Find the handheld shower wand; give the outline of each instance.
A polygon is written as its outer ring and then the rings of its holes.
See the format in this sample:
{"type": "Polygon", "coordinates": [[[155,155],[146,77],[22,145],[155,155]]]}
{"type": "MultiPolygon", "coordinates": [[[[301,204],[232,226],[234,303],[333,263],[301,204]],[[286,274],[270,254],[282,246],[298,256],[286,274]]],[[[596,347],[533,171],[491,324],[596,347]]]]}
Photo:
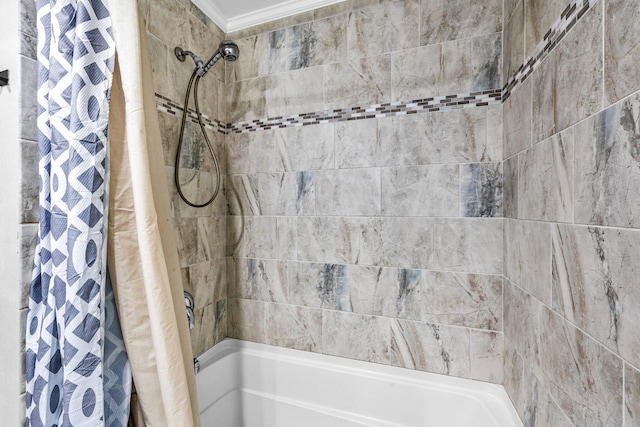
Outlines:
{"type": "Polygon", "coordinates": [[[198,97],[198,85],[200,78],[204,77],[211,68],[221,59],[231,62],[236,61],[240,54],[238,46],[232,41],[226,40],[221,42],[217,50],[205,64],[202,59],[190,51],[177,47],[174,50],[175,55],[182,63],[188,55],[194,60],[195,68],[189,81],[185,97],[180,133],[176,156],[174,171],[174,179],[178,193],[182,200],[190,206],[198,208],[207,206],[212,203],[218,194],[220,189],[221,176],[219,162],[211,143],[207,135],[201,115],[198,97]],[[216,185],[212,195],[205,203],[196,203],[188,200],[183,193],[179,178],[180,162],[190,95],[192,86],[194,91],[194,100],[197,119],[205,141],[213,159],[216,173],[216,185]]]}

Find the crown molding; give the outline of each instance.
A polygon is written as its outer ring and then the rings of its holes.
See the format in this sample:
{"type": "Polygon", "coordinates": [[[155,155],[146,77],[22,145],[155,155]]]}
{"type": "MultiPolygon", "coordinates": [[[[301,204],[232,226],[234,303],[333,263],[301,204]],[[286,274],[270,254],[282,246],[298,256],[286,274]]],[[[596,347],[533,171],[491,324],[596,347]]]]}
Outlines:
{"type": "Polygon", "coordinates": [[[252,12],[232,17],[226,17],[215,5],[213,0],[191,0],[197,6],[215,23],[226,33],[229,33],[283,18],[313,10],[326,6],[338,3],[346,0],[290,0],[252,12]]]}

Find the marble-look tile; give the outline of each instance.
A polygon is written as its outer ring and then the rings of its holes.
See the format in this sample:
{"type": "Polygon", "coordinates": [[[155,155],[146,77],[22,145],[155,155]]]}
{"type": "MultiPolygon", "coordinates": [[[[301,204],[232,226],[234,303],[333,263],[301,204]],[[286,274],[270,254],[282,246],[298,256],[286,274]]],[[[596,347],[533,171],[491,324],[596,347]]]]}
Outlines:
{"type": "Polygon", "coordinates": [[[640,152],[638,148],[638,126],[640,122],[640,96],[634,95],[579,124],[575,127],[576,137],[575,160],[575,222],[580,223],[640,228],[640,200],[634,196],[640,183],[640,176],[636,173],[640,160],[640,152]]]}
{"type": "Polygon", "coordinates": [[[573,222],[573,214],[574,132],[572,127],[534,146],[519,155],[518,201],[518,217],[524,219],[561,222],[573,222]]]}
{"type": "Polygon", "coordinates": [[[253,258],[268,259],[272,258],[277,248],[276,218],[272,217],[237,217],[231,216],[227,218],[227,255],[249,258],[253,258]]]}
{"type": "Polygon", "coordinates": [[[605,106],[613,103],[638,90],[638,83],[640,75],[637,65],[640,60],[640,28],[636,24],[640,18],[640,10],[631,2],[620,0],[608,0],[605,5],[604,55],[605,79],[605,106]]]}
{"type": "Polygon", "coordinates": [[[396,101],[406,101],[459,93],[468,93],[471,89],[471,40],[466,39],[437,44],[399,51],[391,55],[391,100],[396,101]]]}
{"type": "Polygon", "coordinates": [[[173,220],[174,232],[181,267],[186,267],[198,263],[198,233],[197,218],[177,218],[173,220]]]}
{"type": "MultiPolygon", "coordinates": [[[[504,116],[503,151],[504,158],[508,158],[531,146],[532,124],[531,114],[532,108],[532,103],[531,99],[532,91],[532,78],[528,78],[524,83],[518,86],[504,104],[504,116]]],[[[538,93],[543,91],[535,90],[534,95],[538,93]]],[[[535,75],[541,72],[543,65],[535,75]]]]}
{"type": "Polygon", "coordinates": [[[249,341],[261,343],[266,343],[265,321],[266,317],[265,309],[266,303],[261,301],[238,299],[232,298],[228,300],[228,329],[229,337],[249,341]]]}
{"type": "Polygon", "coordinates": [[[525,30],[524,25],[525,19],[524,14],[525,8],[524,4],[526,0],[506,0],[505,3],[511,2],[515,5],[512,13],[508,19],[504,18],[506,23],[504,32],[503,63],[502,74],[505,84],[515,74],[521,65],[525,62],[524,49],[525,30]]]}
{"type": "Polygon", "coordinates": [[[640,325],[640,288],[635,285],[640,269],[640,261],[637,256],[640,246],[640,232],[636,230],[629,230],[563,225],[556,225],[553,229],[553,308],[559,313],[613,351],[637,366],[640,365],[640,337],[637,332],[640,325]]]}
{"type": "Polygon", "coordinates": [[[214,303],[214,320],[213,343],[215,345],[221,341],[228,336],[228,316],[227,303],[228,299],[226,297],[219,300],[214,303]]]}
{"type": "Polygon", "coordinates": [[[504,337],[503,373],[503,381],[502,383],[514,407],[522,420],[523,416],[523,411],[520,409],[524,406],[522,392],[523,376],[523,360],[518,353],[508,337],[504,337]]]}
{"type": "Polygon", "coordinates": [[[397,142],[391,138],[379,138],[378,124],[384,126],[382,122],[389,119],[363,120],[338,123],[335,126],[335,148],[336,154],[335,159],[337,168],[353,168],[379,166],[389,166],[400,165],[402,161],[402,151],[397,142]]]}
{"type": "Polygon", "coordinates": [[[367,216],[375,216],[381,214],[381,171],[377,168],[359,168],[357,169],[346,169],[327,171],[319,171],[315,173],[315,183],[316,211],[318,215],[367,216]]]}
{"type": "Polygon", "coordinates": [[[197,219],[197,258],[198,262],[206,261],[223,258],[225,257],[225,249],[226,223],[227,221],[225,217],[201,217],[197,219]]]}
{"type": "Polygon", "coordinates": [[[383,119],[378,122],[379,128],[379,138],[382,145],[401,146],[404,165],[421,165],[435,163],[460,163],[502,161],[501,147],[502,141],[493,137],[495,131],[489,128],[490,123],[487,115],[489,107],[455,110],[425,114],[409,115],[383,119]]]}
{"type": "MultiPolygon", "coordinates": [[[[20,341],[19,346],[20,350],[21,370],[20,374],[21,378],[26,378],[26,336],[28,309],[19,309],[20,335],[20,341]]],[[[21,381],[19,392],[24,393],[25,391],[26,381],[21,381]]]]}
{"type": "Polygon", "coordinates": [[[472,163],[460,165],[460,216],[467,217],[502,217],[503,213],[503,180],[502,163],[472,163]]]}
{"type": "Polygon", "coordinates": [[[324,65],[324,89],[325,109],[331,109],[391,102],[390,66],[390,56],[387,54],[374,57],[348,60],[332,64],[324,65]]]}
{"type": "Polygon", "coordinates": [[[299,307],[282,304],[266,303],[265,328],[265,332],[266,344],[306,351],[319,352],[322,350],[322,310],[304,307],[299,307]]]}
{"type": "Polygon", "coordinates": [[[391,340],[391,320],[381,317],[349,313],[338,311],[322,310],[322,352],[326,354],[388,365],[391,364],[390,344],[391,340]]]}
{"type": "Polygon", "coordinates": [[[560,17],[562,13],[571,0],[528,0],[524,2],[525,4],[525,26],[526,30],[525,41],[525,57],[528,58],[538,53],[536,49],[543,40],[545,35],[551,27],[560,17]]]}
{"type": "Polygon", "coordinates": [[[549,309],[543,309],[541,320],[541,330],[545,332],[540,335],[541,362],[542,367],[549,380],[549,389],[552,396],[574,425],[585,426],[622,425],[622,413],[623,363],[618,357],[581,332],[549,309]]]}
{"type": "Polygon", "coordinates": [[[519,160],[517,155],[505,160],[503,164],[503,213],[505,218],[518,218],[518,188],[519,184],[518,180],[519,174],[518,166],[519,160]]]}
{"type": "Polygon", "coordinates": [[[495,383],[502,384],[503,378],[504,338],[502,332],[489,332],[470,330],[470,372],[469,377],[477,380],[495,383]]]}
{"type": "Polygon", "coordinates": [[[275,131],[268,130],[259,132],[239,134],[231,134],[226,137],[225,144],[225,151],[229,174],[234,174],[264,172],[276,172],[275,153],[275,140],[278,135],[275,131]]]}
{"type": "Polygon", "coordinates": [[[32,273],[38,233],[39,228],[38,224],[23,224],[19,226],[20,254],[22,262],[21,261],[20,302],[20,308],[27,308],[32,278],[32,273]]]}
{"type": "Polygon", "coordinates": [[[293,260],[297,259],[297,219],[294,217],[280,217],[276,218],[275,231],[276,246],[275,251],[275,259],[293,260]]]}
{"type": "Polygon", "coordinates": [[[263,215],[284,215],[313,214],[315,210],[315,198],[313,190],[313,173],[299,173],[261,173],[249,175],[233,175],[227,179],[227,185],[232,187],[227,190],[232,191],[237,197],[229,199],[229,212],[233,215],[258,216],[263,215]]]}
{"type": "Polygon", "coordinates": [[[349,218],[333,217],[298,217],[298,249],[297,256],[300,261],[343,264],[353,264],[357,262],[360,248],[360,226],[358,220],[349,218]]]}
{"type": "Polygon", "coordinates": [[[419,0],[404,0],[398,1],[383,2],[377,5],[352,11],[348,14],[347,53],[349,59],[373,56],[384,53],[407,49],[418,46],[419,42],[419,0]]]}
{"type": "Polygon", "coordinates": [[[182,278],[184,290],[191,293],[194,298],[195,308],[202,308],[222,298],[226,295],[227,291],[226,259],[223,258],[192,265],[188,267],[182,268],[182,278]]]}
{"type": "MultiPolygon", "coordinates": [[[[340,264],[298,263],[289,263],[289,296],[288,303],[296,305],[352,312],[352,308],[349,284],[349,278],[346,271],[352,267],[340,264]]],[[[365,314],[374,314],[364,311],[365,314]]]]}
{"type": "Polygon", "coordinates": [[[486,112],[487,126],[486,130],[487,152],[483,157],[486,159],[476,160],[478,161],[501,161],[505,159],[502,155],[503,133],[504,118],[503,117],[503,104],[492,105],[481,108],[486,112]]]}
{"type": "Polygon", "coordinates": [[[502,88],[502,48],[503,42],[501,33],[489,35],[475,38],[471,40],[471,92],[482,91],[502,88]]]}
{"type": "Polygon", "coordinates": [[[434,251],[432,267],[437,270],[454,271],[483,274],[502,274],[503,224],[502,219],[491,219],[470,218],[466,219],[436,219],[434,226],[434,251]]]}
{"type": "Polygon", "coordinates": [[[625,364],[625,371],[624,376],[625,384],[624,419],[625,426],[640,426],[640,372],[629,365],[625,364]]]}
{"type": "Polygon", "coordinates": [[[189,41],[190,29],[188,19],[188,12],[186,8],[176,0],[160,0],[149,2],[148,26],[148,31],[168,45],[175,46],[179,46],[189,49],[189,41]]]}
{"type": "Polygon", "coordinates": [[[20,55],[33,60],[37,60],[37,37],[28,35],[21,32],[20,35],[20,55]]]}
{"type": "Polygon", "coordinates": [[[20,111],[19,134],[21,139],[31,141],[37,141],[37,110],[38,108],[36,90],[37,92],[37,64],[34,60],[21,56],[20,59],[20,74],[18,78],[20,79],[20,91],[19,95],[20,111]]]}
{"type": "Polygon", "coordinates": [[[386,266],[390,267],[399,266],[406,268],[430,268],[434,249],[433,238],[433,221],[427,218],[415,217],[387,217],[385,218],[373,218],[360,222],[357,262],[364,265],[386,266]]]}
{"type": "Polygon", "coordinates": [[[390,348],[392,365],[396,366],[441,374],[468,378],[470,374],[470,329],[444,326],[404,320],[391,320],[391,337],[390,348]]]}
{"type": "Polygon", "coordinates": [[[501,32],[502,28],[502,2],[497,0],[474,1],[464,0],[421,0],[420,8],[421,18],[421,45],[427,45],[452,40],[474,37],[501,32]]]}
{"type": "Polygon", "coordinates": [[[382,315],[388,317],[417,320],[421,320],[423,286],[422,281],[422,271],[409,269],[349,266],[348,271],[348,284],[350,292],[353,311],[363,313],[382,315]]]}
{"type": "Polygon", "coordinates": [[[327,169],[334,169],[336,160],[336,147],[334,141],[334,124],[329,124],[312,126],[287,128],[279,129],[275,134],[275,153],[276,171],[305,171],[327,169]]]}
{"type": "Polygon", "coordinates": [[[197,308],[194,313],[195,317],[195,327],[190,330],[191,341],[192,349],[194,357],[198,357],[214,345],[213,339],[214,313],[214,304],[210,304],[202,308],[197,308]]]}
{"type": "MultiPolygon", "coordinates": [[[[151,33],[147,32],[147,44],[149,52],[150,62],[152,71],[154,92],[162,95],[166,97],[170,97],[177,94],[177,90],[171,88],[171,80],[168,73],[168,57],[169,53],[167,45],[151,33]]],[[[181,99],[180,104],[184,99],[184,93],[177,99],[181,99]]],[[[174,68],[178,66],[176,64],[172,64],[174,68]]],[[[173,116],[178,120],[177,116],[173,116]]],[[[161,117],[163,114],[159,114],[161,117]]],[[[177,138],[174,140],[177,142],[177,138]]]]}
{"type": "Polygon", "coordinates": [[[262,34],[241,38],[233,38],[234,42],[238,45],[240,52],[239,58],[235,62],[225,63],[225,83],[233,83],[258,77],[263,66],[262,65],[267,58],[266,54],[269,50],[268,45],[268,38],[267,34],[262,34]]]}
{"type": "Polygon", "coordinates": [[[421,299],[420,304],[421,320],[425,322],[467,327],[486,330],[502,331],[502,276],[441,272],[421,271],[421,299]]]}
{"type": "Polygon", "coordinates": [[[282,261],[256,259],[234,258],[229,260],[228,267],[231,270],[228,275],[235,278],[235,284],[230,286],[228,294],[233,298],[237,298],[282,303],[286,303],[288,299],[288,272],[287,263],[282,261]]]}
{"type": "Polygon", "coordinates": [[[518,221],[507,221],[505,226],[506,240],[507,263],[505,270],[507,277],[535,297],[547,304],[551,304],[551,278],[552,274],[551,257],[551,224],[540,222],[518,221]]]}
{"type": "Polygon", "coordinates": [[[40,217],[39,190],[39,177],[38,154],[38,147],[36,143],[25,141],[20,141],[21,151],[21,163],[20,167],[21,173],[20,181],[21,199],[21,223],[37,223],[40,217]]]}
{"type": "Polygon", "coordinates": [[[37,37],[37,22],[36,7],[35,2],[28,0],[20,0],[20,32],[29,36],[33,37],[37,37]]]}
{"type": "MultiPolygon", "coordinates": [[[[174,179],[174,167],[165,167],[168,187],[170,193],[172,213],[174,218],[184,218],[207,217],[215,215],[220,216],[224,215],[227,209],[226,204],[226,198],[224,192],[224,177],[221,177],[222,181],[220,190],[213,203],[203,208],[195,208],[188,205],[179,197],[174,179]]],[[[188,200],[198,203],[202,203],[209,199],[213,194],[215,187],[215,181],[216,177],[212,173],[195,171],[190,169],[181,169],[179,177],[183,194],[188,200]]]]}
{"type": "Polygon", "coordinates": [[[323,66],[318,66],[274,75],[267,77],[265,96],[266,100],[266,117],[279,117],[306,112],[322,111],[324,108],[324,95],[323,88],[321,84],[323,80],[323,66]]]}
{"type": "MultiPolygon", "coordinates": [[[[188,32],[189,42],[188,49],[191,50],[201,57],[203,61],[207,61],[216,51],[224,35],[217,32],[213,32],[205,23],[202,18],[207,19],[205,15],[194,5],[192,10],[197,10],[197,16],[193,13],[187,13],[189,33],[188,32]]],[[[209,70],[206,78],[201,80],[200,84],[211,81],[215,81],[218,85],[220,80],[224,82],[225,74],[225,68],[222,64],[218,64],[209,70]]],[[[186,6],[188,9],[192,6],[190,0],[186,6]]],[[[207,91],[207,97],[212,96],[207,91]]],[[[174,46],[170,46],[172,51],[174,46]]],[[[203,90],[201,93],[205,93],[203,90]]]]}
{"type": "Polygon", "coordinates": [[[541,318],[543,306],[540,302],[509,281],[505,279],[504,290],[504,335],[513,345],[514,349],[524,360],[531,367],[533,367],[536,372],[540,372],[540,346],[539,342],[541,333],[541,318]]]}
{"type": "Polygon", "coordinates": [[[458,165],[428,165],[424,166],[418,166],[386,168],[382,170],[382,186],[381,190],[382,202],[382,214],[388,216],[402,216],[453,217],[457,216],[459,209],[459,181],[460,177],[458,165]]]}
{"type": "Polygon", "coordinates": [[[227,83],[225,88],[227,113],[226,118],[226,122],[233,123],[253,120],[266,117],[267,113],[266,98],[266,93],[269,77],[259,77],[252,79],[246,80],[234,83],[227,83]]]}
{"type": "Polygon", "coordinates": [[[602,51],[602,7],[592,7],[558,45],[552,54],[547,57],[540,68],[534,74],[534,86],[537,90],[533,91],[533,130],[534,142],[545,139],[562,130],[599,111],[602,107],[603,68],[602,51]]]}
{"type": "MultiPolygon", "coordinates": [[[[167,113],[158,112],[158,120],[163,150],[164,160],[164,165],[173,167],[175,164],[175,157],[179,138],[179,134],[181,122],[179,116],[167,113]]],[[[185,134],[185,138],[191,135],[185,134]]]]}

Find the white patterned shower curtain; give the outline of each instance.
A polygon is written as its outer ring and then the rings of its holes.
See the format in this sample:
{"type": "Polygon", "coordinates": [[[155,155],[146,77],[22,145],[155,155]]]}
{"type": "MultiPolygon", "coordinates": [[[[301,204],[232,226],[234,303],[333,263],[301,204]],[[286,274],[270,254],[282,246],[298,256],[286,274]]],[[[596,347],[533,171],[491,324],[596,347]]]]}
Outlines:
{"type": "Polygon", "coordinates": [[[128,82],[142,80],[149,67],[140,56],[141,39],[134,0],[36,0],[38,33],[38,133],[40,184],[40,223],[26,329],[26,396],[27,426],[90,426],[125,427],[129,418],[132,376],[135,381],[146,426],[199,426],[187,322],[182,303],[182,288],[173,236],[167,237],[166,214],[156,210],[168,210],[166,180],[154,175],[153,155],[144,156],[160,144],[158,127],[140,101],[149,98],[142,86],[126,88],[129,99],[122,93],[128,82]],[[123,78],[118,73],[126,65],[128,73],[140,74],[123,78]]]}

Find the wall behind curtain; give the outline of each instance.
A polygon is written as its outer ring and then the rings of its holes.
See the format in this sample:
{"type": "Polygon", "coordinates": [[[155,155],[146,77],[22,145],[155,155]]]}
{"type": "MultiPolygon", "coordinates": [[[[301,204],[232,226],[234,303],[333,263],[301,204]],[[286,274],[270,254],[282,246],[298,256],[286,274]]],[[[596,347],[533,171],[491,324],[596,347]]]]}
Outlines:
{"type": "MultiPolygon", "coordinates": [[[[238,192],[243,212],[235,199],[229,199],[228,254],[233,257],[229,265],[229,335],[237,338],[363,360],[500,383],[502,379],[502,168],[501,105],[477,108],[233,134],[226,138],[227,193],[238,192]],[[235,244],[242,230],[245,234],[239,244],[235,244]]],[[[304,113],[489,90],[501,88],[502,1],[454,2],[449,17],[441,11],[448,1],[350,1],[229,35],[238,43],[242,52],[239,60],[226,68],[227,121],[233,123],[304,113]]]]}
{"type": "MultiPolygon", "coordinates": [[[[191,332],[194,356],[200,355],[226,336],[226,272],[225,245],[226,201],[222,190],[214,203],[206,208],[199,209],[191,208],[179,198],[173,181],[175,156],[180,128],[181,112],[169,113],[161,109],[158,114],[163,142],[166,175],[171,196],[175,232],[184,286],[195,298],[196,327],[191,332]]],[[[159,104],[183,104],[186,89],[193,67],[193,61],[189,58],[183,63],[177,60],[173,52],[176,46],[193,51],[205,61],[215,52],[224,35],[221,30],[188,0],[138,1],[147,22],[147,30],[156,96],[159,104]]],[[[184,192],[190,200],[201,202],[209,198],[215,182],[215,170],[198,125],[188,121],[186,130],[182,156],[181,175],[184,192]]],[[[223,116],[225,111],[223,92],[224,64],[219,64],[200,82],[200,105],[203,115],[215,120],[223,116]]],[[[222,177],[225,175],[223,134],[209,128],[208,135],[222,162],[222,177]]],[[[190,106],[194,105],[192,96],[190,106]]]]}
{"type": "MultiPolygon", "coordinates": [[[[505,386],[526,425],[578,426],[623,425],[640,425],[640,287],[638,283],[640,240],[639,164],[637,155],[640,106],[640,75],[637,64],[640,59],[640,10],[636,1],[598,0],[504,104],[505,202],[505,287],[504,292],[505,386]]],[[[505,62],[510,73],[537,52],[538,44],[571,0],[546,1],[543,7],[525,0],[505,2],[506,32],[505,62]]]]}

